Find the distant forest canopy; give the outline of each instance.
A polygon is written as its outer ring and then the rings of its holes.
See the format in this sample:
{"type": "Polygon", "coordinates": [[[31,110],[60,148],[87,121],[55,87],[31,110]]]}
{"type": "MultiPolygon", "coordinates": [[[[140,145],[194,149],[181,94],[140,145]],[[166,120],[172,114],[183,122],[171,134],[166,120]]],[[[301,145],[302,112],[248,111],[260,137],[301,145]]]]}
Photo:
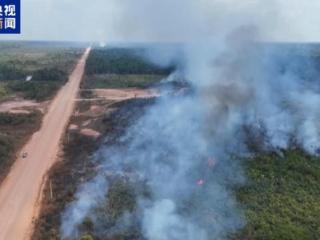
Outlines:
{"type": "MultiPolygon", "coordinates": [[[[174,48],[178,49],[183,46],[178,44],[167,44],[151,45],[145,44],[145,45],[108,47],[94,47],[88,59],[86,67],[86,72],[88,75],[97,74],[156,74],[167,75],[173,72],[181,63],[181,59],[177,59],[167,66],[166,67],[155,64],[146,57],[148,50],[158,49],[162,53],[169,50],[170,52],[174,48]]],[[[284,72],[293,65],[297,68],[298,75],[303,75],[302,78],[308,78],[309,72],[302,71],[307,67],[314,72],[320,72],[320,44],[309,44],[269,43],[264,43],[256,45],[263,53],[265,49],[269,49],[272,54],[276,53],[278,65],[279,68],[284,72]],[[289,62],[286,60],[290,58],[289,62]]]]}
{"type": "Polygon", "coordinates": [[[41,101],[51,98],[56,92],[68,79],[68,77],[84,50],[83,48],[69,47],[62,44],[59,44],[51,46],[47,43],[29,42],[0,42],[0,101],[3,101],[13,96],[21,96],[25,98],[41,101]]]}
{"type": "Polygon", "coordinates": [[[25,80],[28,75],[32,76],[32,80],[37,81],[66,81],[68,78],[68,72],[62,70],[56,67],[50,67],[36,70],[32,71],[25,70],[18,67],[14,64],[11,65],[7,64],[0,64],[0,81],[15,80],[25,80]]]}
{"type": "Polygon", "coordinates": [[[145,49],[141,48],[96,48],[92,50],[92,51],[87,61],[86,70],[86,74],[154,74],[167,75],[174,71],[175,67],[173,63],[172,66],[164,67],[158,66],[150,61],[149,61],[143,56],[145,49]]]}
{"type": "Polygon", "coordinates": [[[84,50],[80,48],[52,47],[45,47],[45,45],[39,45],[28,43],[12,43],[0,42],[0,81],[25,80],[27,76],[32,76],[32,80],[37,81],[66,81],[70,72],[73,68],[77,60],[81,55],[84,50]]]}

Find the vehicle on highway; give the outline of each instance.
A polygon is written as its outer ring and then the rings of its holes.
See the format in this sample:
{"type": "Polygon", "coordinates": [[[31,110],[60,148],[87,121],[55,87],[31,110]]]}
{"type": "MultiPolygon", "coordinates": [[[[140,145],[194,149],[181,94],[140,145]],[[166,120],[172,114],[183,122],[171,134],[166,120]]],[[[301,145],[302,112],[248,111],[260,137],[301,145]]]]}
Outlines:
{"type": "Polygon", "coordinates": [[[22,155],[23,160],[25,158],[27,158],[28,154],[27,152],[23,152],[22,155]]]}

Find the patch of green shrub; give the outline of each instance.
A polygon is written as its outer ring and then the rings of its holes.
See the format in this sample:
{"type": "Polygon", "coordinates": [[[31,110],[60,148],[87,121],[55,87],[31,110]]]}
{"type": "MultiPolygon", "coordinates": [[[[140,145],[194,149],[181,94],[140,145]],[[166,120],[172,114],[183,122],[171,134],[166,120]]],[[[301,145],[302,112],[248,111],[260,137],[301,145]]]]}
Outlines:
{"type": "Polygon", "coordinates": [[[12,82],[8,82],[8,87],[11,91],[16,92],[22,93],[25,98],[40,101],[45,100],[53,96],[62,84],[58,82],[48,81],[43,81],[39,82],[33,81],[28,82],[22,81],[10,81],[12,82]]]}
{"type": "Polygon", "coordinates": [[[6,87],[4,85],[0,85],[0,100],[2,100],[7,97],[8,93],[6,87]]]}
{"type": "Polygon", "coordinates": [[[85,89],[102,88],[129,88],[131,87],[146,88],[152,85],[153,84],[160,82],[164,77],[163,75],[141,74],[128,74],[103,74],[101,75],[93,75],[87,76],[83,82],[81,87],[85,89]]]}
{"type": "Polygon", "coordinates": [[[114,219],[118,218],[120,216],[126,211],[132,212],[135,209],[136,205],[136,198],[133,186],[130,185],[130,183],[122,180],[118,180],[112,184],[108,192],[107,207],[107,211],[110,216],[114,219]]]}
{"type": "Polygon", "coordinates": [[[272,155],[259,156],[251,160],[247,163],[247,169],[249,184],[241,188],[238,193],[238,199],[242,203],[247,219],[247,225],[239,235],[239,239],[257,239],[276,240],[280,239],[287,240],[315,240],[320,239],[320,159],[309,156],[299,151],[291,151],[285,152],[283,157],[272,155]]]}
{"type": "Polygon", "coordinates": [[[33,79],[31,80],[38,81],[66,81],[68,77],[68,74],[65,72],[57,68],[45,68],[37,70],[33,74],[33,79]]]}
{"type": "Polygon", "coordinates": [[[143,58],[141,54],[143,50],[141,49],[119,48],[114,48],[110,49],[93,49],[87,61],[86,66],[86,73],[89,74],[159,74],[165,75],[169,74],[172,70],[172,68],[167,68],[159,67],[143,58]]]}
{"type": "Polygon", "coordinates": [[[17,80],[25,78],[26,74],[27,74],[24,70],[20,69],[14,65],[12,65],[8,63],[4,63],[0,64],[0,80],[17,80]]]}
{"type": "Polygon", "coordinates": [[[83,236],[79,239],[82,240],[94,240],[94,238],[90,235],[87,234],[83,236]]]}
{"type": "Polygon", "coordinates": [[[0,134],[0,166],[2,166],[6,164],[12,155],[14,151],[13,142],[13,140],[8,136],[1,133],[0,134]]]}
{"type": "Polygon", "coordinates": [[[23,124],[33,123],[37,120],[36,119],[38,116],[36,112],[34,112],[30,114],[13,114],[5,112],[0,112],[0,125],[6,125],[15,126],[23,124]]]}

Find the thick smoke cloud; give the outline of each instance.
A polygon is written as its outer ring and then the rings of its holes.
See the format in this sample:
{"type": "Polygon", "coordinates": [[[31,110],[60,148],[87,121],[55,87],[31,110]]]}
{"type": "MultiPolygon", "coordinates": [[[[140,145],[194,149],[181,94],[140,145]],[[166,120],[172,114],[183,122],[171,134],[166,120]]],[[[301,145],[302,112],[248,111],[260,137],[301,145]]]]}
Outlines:
{"type": "Polygon", "coordinates": [[[89,3],[84,0],[27,0],[22,3],[22,35],[1,35],[0,39],[37,40],[62,41],[66,40],[73,41],[102,41],[106,42],[123,41],[127,42],[162,41],[172,41],[179,34],[173,27],[180,28],[181,40],[193,30],[204,33],[209,29],[216,29],[215,23],[221,22],[225,13],[235,21],[244,12],[255,14],[247,19],[253,23],[263,22],[264,39],[282,41],[314,42],[320,40],[319,17],[320,2],[316,0],[303,1],[299,0],[272,0],[268,1],[258,0],[246,0],[242,1],[234,0],[164,1],[163,2],[155,0],[150,1],[142,0],[133,1],[129,0],[97,0],[89,3]],[[144,27],[148,25],[150,15],[155,23],[154,27],[160,31],[154,35],[147,34],[144,27]],[[198,17],[199,23],[190,25],[188,21],[184,21],[190,17],[194,20],[198,17]],[[131,21],[122,21],[128,16],[131,21]],[[195,15],[194,8],[201,14],[195,15]],[[171,16],[175,16],[175,21],[171,21],[171,16]],[[162,6],[167,5],[167,10],[162,6]]]}
{"type": "MultiPolygon", "coordinates": [[[[245,223],[241,210],[234,198],[232,189],[244,183],[245,178],[241,168],[241,158],[250,156],[256,152],[277,152],[294,147],[303,148],[307,153],[318,155],[320,144],[319,122],[320,112],[316,107],[320,102],[317,74],[317,70],[310,56],[314,49],[294,46],[279,46],[257,43],[264,38],[265,30],[277,22],[277,15],[267,15],[277,7],[260,2],[252,4],[247,3],[231,5],[231,1],[204,1],[168,0],[151,2],[146,0],[139,3],[119,1],[121,19],[118,23],[124,33],[131,32],[137,23],[142,29],[132,31],[132,36],[139,34],[154,40],[164,40],[163,36],[169,35],[170,39],[182,43],[174,47],[154,49],[146,54],[149,59],[161,65],[179,62],[177,71],[169,79],[180,77],[187,81],[191,90],[177,95],[164,95],[129,129],[116,146],[102,146],[97,160],[103,167],[97,176],[103,178],[108,173],[121,177],[125,176],[131,183],[145,183],[150,195],[137,197],[138,208],[132,213],[126,213],[117,225],[115,229],[124,229],[131,226],[128,221],[138,221],[144,238],[154,240],[226,239],[229,235],[240,229],[245,223]]],[[[94,209],[98,207],[96,201],[84,201],[88,195],[82,190],[93,192],[86,187],[98,189],[94,181],[80,188],[76,200],[68,207],[62,218],[61,233],[63,237],[77,238],[78,226],[86,216],[91,216],[98,227],[95,231],[97,235],[105,236],[116,230],[106,228],[94,217],[94,209]],[[80,215],[72,214],[78,209],[85,213],[80,215]]],[[[109,184],[107,179],[100,187],[103,194],[109,184]]]]}
{"type": "Polygon", "coordinates": [[[106,179],[99,175],[89,182],[83,185],[78,191],[76,197],[77,201],[73,204],[70,205],[68,209],[65,213],[62,220],[62,228],[65,235],[69,236],[77,234],[76,228],[81,224],[85,217],[87,217],[94,206],[104,201],[105,195],[108,190],[106,179]]]}

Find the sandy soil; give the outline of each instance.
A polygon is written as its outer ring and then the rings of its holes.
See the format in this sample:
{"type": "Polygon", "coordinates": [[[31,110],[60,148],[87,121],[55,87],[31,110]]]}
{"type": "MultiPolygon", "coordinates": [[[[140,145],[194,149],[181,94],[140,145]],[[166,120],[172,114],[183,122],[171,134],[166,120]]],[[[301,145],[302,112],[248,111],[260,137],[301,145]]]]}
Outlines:
{"type": "Polygon", "coordinates": [[[21,109],[14,109],[7,112],[10,112],[8,113],[17,114],[30,114],[30,111],[21,109]]]}
{"type": "Polygon", "coordinates": [[[5,112],[14,111],[12,110],[28,107],[35,107],[39,106],[39,103],[34,102],[36,101],[26,100],[14,100],[10,101],[4,102],[0,104],[0,112],[5,112]]]}
{"type": "Polygon", "coordinates": [[[68,129],[69,130],[71,131],[75,131],[79,129],[79,126],[75,124],[71,124],[68,129]]]}
{"type": "Polygon", "coordinates": [[[119,89],[94,89],[93,91],[96,96],[102,98],[109,100],[115,100],[115,101],[119,100],[119,101],[128,99],[137,98],[148,98],[155,97],[159,96],[159,92],[158,94],[155,90],[146,89],[148,90],[143,89],[133,88],[123,88],[119,89]]]}
{"type": "Polygon", "coordinates": [[[101,133],[98,132],[92,129],[88,128],[83,128],[85,129],[81,129],[80,133],[83,135],[94,138],[95,139],[96,139],[101,136],[101,133]]]}
{"type": "Polygon", "coordinates": [[[57,154],[59,150],[59,143],[67,125],[69,119],[72,114],[74,108],[76,95],[79,88],[80,82],[83,75],[85,62],[90,50],[88,48],[79,62],[74,71],[70,76],[68,83],[59,91],[49,107],[48,111],[43,120],[41,128],[38,132],[34,134],[30,140],[24,147],[20,155],[26,152],[29,153],[25,159],[21,157],[16,161],[7,177],[0,187],[0,240],[16,240],[29,239],[32,231],[32,219],[37,216],[39,208],[39,198],[43,182],[47,171],[57,159],[57,154]]]}
{"type": "Polygon", "coordinates": [[[50,101],[45,101],[40,103],[30,100],[28,100],[17,98],[16,99],[7,101],[0,103],[0,113],[3,112],[7,112],[15,114],[27,114],[36,109],[42,112],[42,113],[46,113],[47,110],[50,103],[50,101]]]}

